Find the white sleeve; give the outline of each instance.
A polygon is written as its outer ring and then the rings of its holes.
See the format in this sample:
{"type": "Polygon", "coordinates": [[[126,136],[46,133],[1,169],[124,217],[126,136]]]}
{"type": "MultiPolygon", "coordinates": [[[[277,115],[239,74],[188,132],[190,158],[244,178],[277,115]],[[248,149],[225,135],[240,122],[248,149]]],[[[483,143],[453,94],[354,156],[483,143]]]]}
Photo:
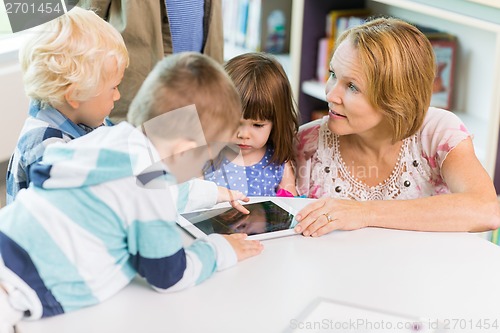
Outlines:
{"type": "Polygon", "coordinates": [[[222,235],[218,234],[210,234],[207,238],[214,247],[216,252],[217,268],[218,271],[221,271],[236,265],[238,261],[236,253],[233,248],[230,244],[222,235]]]}
{"type": "Polygon", "coordinates": [[[212,182],[198,179],[194,179],[187,182],[170,186],[171,193],[174,198],[176,198],[177,209],[179,213],[193,211],[193,210],[210,208],[217,203],[218,190],[216,184],[212,182]]]}

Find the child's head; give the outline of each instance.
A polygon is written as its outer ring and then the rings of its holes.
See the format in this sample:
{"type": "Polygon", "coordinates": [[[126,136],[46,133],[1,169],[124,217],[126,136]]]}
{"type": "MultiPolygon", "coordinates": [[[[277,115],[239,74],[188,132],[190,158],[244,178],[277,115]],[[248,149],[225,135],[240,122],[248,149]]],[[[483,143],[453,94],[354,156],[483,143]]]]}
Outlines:
{"type": "Polygon", "coordinates": [[[79,7],[75,7],[67,13],[38,27],[31,38],[20,50],[20,61],[24,76],[25,91],[30,98],[38,100],[44,105],[49,105],[59,110],[67,107],[77,109],[85,102],[95,102],[87,107],[93,113],[101,113],[94,116],[86,114],[81,122],[92,127],[96,117],[101,121],[111,112],[114,101],[120,97],[116,87],[121,80],[124,70],[128,66],[129,60],[127,50],[119,32],[93,12],[79,7]],[[92,100],[99,96],[100,100],[92,100]]]}
{"type": "Polygon", "coordinates": [[[135,126],[142,126],[144,131],[160,153],[162,158],[171,154],[179,156],[179,151],[174,150],[169,152],[161,147],[168,146],[171,150],[178,142],[187,143],[181,151],[190,150],[183,159],[177,159],[175,165],[168,163],[171,170],[178,179],[187,178],[200,175],[203,166],[207,160],[218,154],[223,145],[214,145],[218,142],[223,144],[229,141],[238,126],[241,113],[241,104],[238,92],[220,64],[209,57],[195,52],[186,52],[168,56],[158,63],[146,79],[131,104],[128,113],[128,121],[135,126]],[[177,167],[181,168],[186,177],[180,176],[177,167]]]}
{"type": "Polygon", "coordinates": [[[243,109],[242,118],[246,120],[253,120],[268,121],[272,123],[272,128],[267,143],[273,145],[274,151],[271,161],[280,164],[291,159],[293,155],[294,140],[299,124],[298,116],[287,76],[282,66],[273,56],[263,53],[247,53],[232,58],[225,65],[225,69],[233,81],[240,94],[243,109]]]}

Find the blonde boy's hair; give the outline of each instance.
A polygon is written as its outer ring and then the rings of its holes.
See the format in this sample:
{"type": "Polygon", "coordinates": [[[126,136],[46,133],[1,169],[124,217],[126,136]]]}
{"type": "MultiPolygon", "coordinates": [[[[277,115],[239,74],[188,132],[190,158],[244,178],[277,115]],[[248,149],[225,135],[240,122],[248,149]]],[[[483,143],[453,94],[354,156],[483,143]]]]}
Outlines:
{"type": "Polygon", "coordinates": [[[68,97],[80,102],[85,101],[99,94],[103,83],[114,74],[104,65],[109,64],[109,59],[115,59],[118,70],[128,67],[129,61],[128,53],[122,37],[118,31],[92,11],[75,7],[67,13],[45,24],[38,26],[34,35],[20,50],[19,57],[24,76],[24,83],[26,94],[31,98],[41,101],[42,105],[49,105],[56,108],[66,102],[65,93],[71,93],[68,97]]]}
{"type": "MultiPolygon", "coordinates": [[[[192,105],[196,108],[206,142],[219,140],[222,133],[234,134],[238,126],[241,113],[241,104],[239,94],[231,80],[221,65],[211,58],[205,55],[193,52],[185,52],[168,56],[158,63],[145,80],[130,106],[128,113],[128,122],[135,126],[141,126],[147,121],[171,111],[192,105]]],[[[154,131],[167,139],[186,138],[202,144],[198,139],[200,134],[189,122],[174,121],[161,123],[162,128],[154,131]]]]}

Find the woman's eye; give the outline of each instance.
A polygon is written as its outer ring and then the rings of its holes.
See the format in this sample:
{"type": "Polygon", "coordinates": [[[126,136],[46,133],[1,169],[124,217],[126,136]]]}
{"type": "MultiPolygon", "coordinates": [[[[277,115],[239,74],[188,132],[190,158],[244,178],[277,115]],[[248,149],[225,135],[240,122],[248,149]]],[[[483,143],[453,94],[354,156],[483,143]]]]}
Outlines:
{"type": "Polygon", "coordinates": [[[354,84],[350,83],[349,82],[348,87],[349,89],[354,92],[358,92],[358,90],[356,86],[354,84]]]}
{"type": "Polygon", "coordinates": [[[336,75],[334,71],[330,70],[329,73],[330,71],[330,77],[332,78],[336,78],[336,75]]]}

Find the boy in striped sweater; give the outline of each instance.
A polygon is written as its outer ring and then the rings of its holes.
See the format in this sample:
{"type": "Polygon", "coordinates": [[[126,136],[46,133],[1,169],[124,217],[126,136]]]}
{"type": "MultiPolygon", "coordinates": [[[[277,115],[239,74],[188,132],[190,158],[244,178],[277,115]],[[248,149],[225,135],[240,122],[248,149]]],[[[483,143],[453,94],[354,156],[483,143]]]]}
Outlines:
{"type": "Polygon", "coordinates": [[[224,142],[228,142],[238,125],[241,112],[240,98],[233,84],[221,66],[207,56],[195,53],[181,53],[166,58],[158,64],[140,89],[131,106],[128,121],[112,127],[102,127],[74,141],[50,145],[45,151],[42,162],[32,168],[33,185],[19,193],[15,202],[0,211],[0,320],[6,333],[20,318],[35,319],[56,315],[99,303],[121,290],[139,273],[158,291],[175,291],[198,284],[217,271],[233,266],[238,261],[262,252],[261,242],[245,240],[245,235],[211,235],[184,248],[176,224],[177,212],[209,207],[221,201],[230,201],[234,207],[244,211],[238,200],[247,200],[243,194],[217,187],[214,183],[192,178],[200,175],[205,162],[218,154],[224,142]]]}

